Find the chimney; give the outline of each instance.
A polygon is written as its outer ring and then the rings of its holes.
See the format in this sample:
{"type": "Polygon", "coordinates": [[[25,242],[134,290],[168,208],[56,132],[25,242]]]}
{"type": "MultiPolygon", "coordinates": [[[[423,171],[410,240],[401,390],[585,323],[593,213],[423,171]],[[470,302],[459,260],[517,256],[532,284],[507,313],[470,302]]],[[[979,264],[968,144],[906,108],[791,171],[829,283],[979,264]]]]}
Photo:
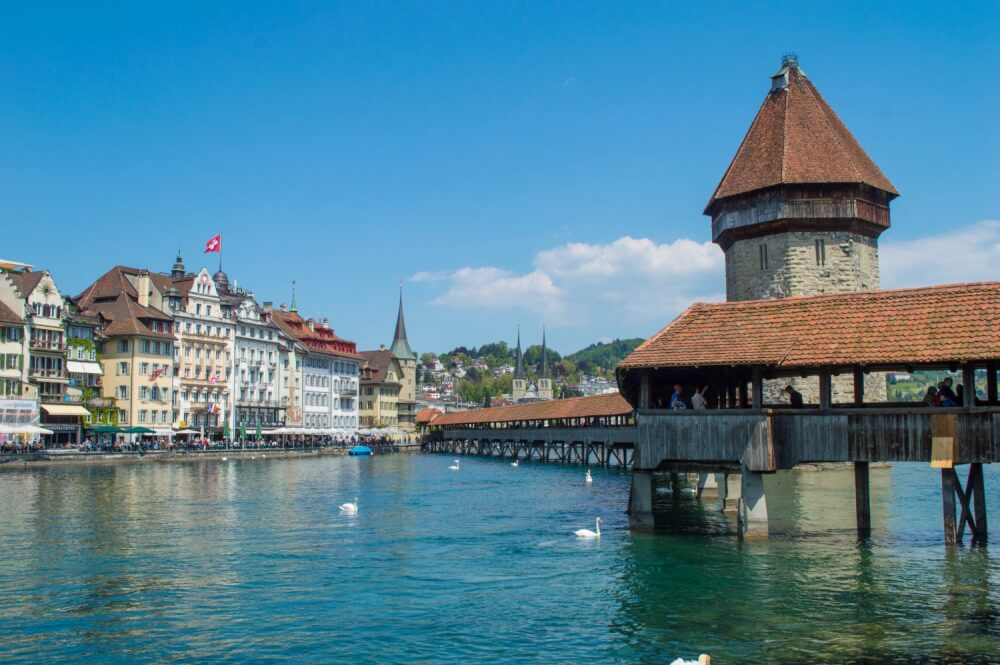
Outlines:
{"type": "Polygon", "coordinates": [[[137,296],[137,301],[140,306],[148,307],[149,305],[150,279],[148,271],[141,271],[138,276],[136,287],[138,298],[137,296]]]}
{"type": "Polygon", "coordinates": [[[273,302],[271,301],[264,301],[263,304],[263,308],[264,312],[269,313],[273,310],[273,302]]]}
{"type": "Polygon", "coordinates": [[[323,327],[325,328],[329,328],[329,319],[328,317],[324,317],[322,321],[323,327]]]}
{"type": "Polygon", "coordinates": [[[384,351],[385,350],[385,346],[384,344],[380,344],[379,349],[380,351],[384,351]]]}
{"type": "Polygon", "coordinates": [[[280,311],[282,312],[286,312],[287,310],[287,304],[285,303],[281,303],[280,306],[280,311]]]}
{"type": "Polygon", "coordinates": [[[309,318],[308,320],[307,318],[307,324],[310,330],[314,332],[315,332],[315,321],[313,318],[309,318]]]}

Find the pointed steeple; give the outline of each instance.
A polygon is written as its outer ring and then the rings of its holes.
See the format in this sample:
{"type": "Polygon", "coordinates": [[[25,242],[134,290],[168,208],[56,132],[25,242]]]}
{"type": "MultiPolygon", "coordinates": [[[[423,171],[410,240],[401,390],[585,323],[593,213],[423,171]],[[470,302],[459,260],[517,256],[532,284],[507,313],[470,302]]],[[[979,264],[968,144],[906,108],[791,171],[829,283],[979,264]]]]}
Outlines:
{"type": "Polygon", "coordinates": [[[545,327],[543,323],[542,355],[542,365],[541,372],[540,376],[544,378],[548,377],[547,349],[546,342],[545,327]]]}
{"type": "Polygon", "coordinates": [[[403,308],[402,289],[402,284],[400,284],[399,303],[396,326],[392,343],[390,349],[393,356],[399,359],[415,360],[417,356],[409,346],[406,332],[403,308]]]}
{"type": "Polygon", "coordinates": [[[292,312],[297,312],[297,308],[295,292],[295,288],[296,284],[294,280],[292,282],[292,294],[290,306],[289,311],[292,312]]]}
{"type": "Polygon", "coordinates": [[[521,346],[519,323],[518,325],[517,332],[516,355],[515,353],[516,362],[513,379],[521,379],[525,378],[524,374],[522,353],[521,346]]]}

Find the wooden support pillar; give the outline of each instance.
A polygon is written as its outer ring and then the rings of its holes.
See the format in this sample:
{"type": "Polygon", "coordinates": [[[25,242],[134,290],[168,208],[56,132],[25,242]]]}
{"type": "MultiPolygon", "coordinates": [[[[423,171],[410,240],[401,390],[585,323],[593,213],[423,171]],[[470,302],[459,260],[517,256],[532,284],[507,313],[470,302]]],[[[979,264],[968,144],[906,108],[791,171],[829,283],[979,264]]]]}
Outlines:
{"type": "Polygon", "coordinates": [[[763,409],[763,375],[761,367],[755,366],[752,371],[752,409],[763,409]]]}
{"type": "Polygon", "coordinates": [[[966,363],[962,366],[963,388],[963,402],[962,406],[966,408],[971,408],[975,403],[975,366],[970,363],[966,363]]]}
{"type": "Polygon", "coordinates": [[[672,493],[676,496],[681,493],[680,473],[670,473],[670,484],[672,493]]]}
{"type": "Polygon", "coordinates": [[[997,378],[997,366],[996,362],[990,362],[987,366],[987,400],[991,405],[996,405],[998,401],[997,378]]]}
{"type": "Polygon", "coordinates": [[[974,519],[976,527],[975,539],[985,544],[987,537],[987,516],[985,498],[985,490],[982,463],[972,463],[970,467],[970,472],[968,482],[972,494],[974,519]]]}
{"type": "Polygon", "coordinates": [[[749,408],[749,400],[747,387],[747,383],[741,380],[739,384],[739,408],[749,408]]]}
{"type": "Polygon", "coordinates": [[[819,374],[819,392],[820,408],[823,410],[829,410],[832,406],[832,374],[830,368],[822,368],[819,374]]]}
{"type": "Polygon", "coordinates": [[[856,514],[858,534],[862,539],[871,536],[870,490],[869,475],[869,462],[854,462],[855,480],[856,514]]]}
{"type": "Polygon", "coordinates": [[[640,379],[639,404],[639,409],[649,409],[651,406],[651,394],[650,377],[648,371],[642,371],[640,379]]]}
{"type": "Polygon", "coordinates": [[[734,383],[730,382],[727,386],[727,408],[732,409],[737,407],[737,388],[734,383]]]}
{"type": "Polygon", "coordinates": [[[652,530],[654,526],[653,505],[654,491],[653,476],[651,472],[633,470],[628,510],[630,530],[652,530]]]}
{"type": "Polygon", "coordinates": [[[864,373],[861,367],[855,366],[853,370],[854,406],[862,406],[864,402],[864,373]]]}
{"type": "Polygon", "coordinates": [[[941,468],[943,512],[943,520],[945,543],[951,545],[957,543],[957,535],[955,509],[955,495],[957,490],[958,478],[953,468],[941,468]]]}

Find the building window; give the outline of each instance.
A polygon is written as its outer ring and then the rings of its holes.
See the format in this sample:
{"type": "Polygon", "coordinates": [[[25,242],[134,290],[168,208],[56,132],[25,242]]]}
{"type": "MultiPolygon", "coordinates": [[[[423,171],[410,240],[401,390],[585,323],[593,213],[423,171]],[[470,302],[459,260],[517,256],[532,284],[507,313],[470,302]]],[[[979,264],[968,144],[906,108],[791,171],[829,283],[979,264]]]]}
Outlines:
{"type": "Polygon", "coordinates": [[[763,270],[768,270],[768,253],[766,244],[761,244],[759,247],[760,269],[763,270]]]}
{"type": "Polygon", "coordinates": [[[141,362],[143,363],[140,363],[140,375],[144,376],[149,374],[149,363],[145,362],[141,362]]]}
{"type": "Polygon", "coordinates": [[[118,363],[118,375],[129,375],[129,363],[123,361],[118,363]]]}
{"type": "Polygon", "coordinates": [[[124,339],[118,341],[118,351],[124,353],[129,351],[129,341],[124,339]]]}
{"type": "Polygon", "coordinates": [[[825,240],[821,239],[817,239],[815,242],[816,264],[821,267],[826,265],[826,261],[825,240]]]}
{"type": "Polygon", "coordinates": [[[147,410],[143,409],[138,411],[138,421],[139,423],[143,423],[147,422],[147,410]]]}
{"type": "Polygon", "coordinates": [[[118,388],[118,399],[124,400],[128,399],[128,387],[121,384],[118,388]]]}
{"type": "Polygon", "coordinates": [[[128,411],[123,409],[119,409],[119,424],[128,424],[129,420],[128,411]]]}
{"type": "Polygon", "coordinates": [[[142,340],[141,343],[141,352],[144,353],[150,353],[150,342],[147,340],[142,340]]]}

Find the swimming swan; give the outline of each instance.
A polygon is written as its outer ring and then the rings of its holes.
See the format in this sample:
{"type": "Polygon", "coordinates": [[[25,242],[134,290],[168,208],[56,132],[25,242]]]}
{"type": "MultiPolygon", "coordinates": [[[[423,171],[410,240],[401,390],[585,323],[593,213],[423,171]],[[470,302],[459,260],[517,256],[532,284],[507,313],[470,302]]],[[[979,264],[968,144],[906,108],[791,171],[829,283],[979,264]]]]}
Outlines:
{"type": "Polygon", "coordinates": [[[586,473],[585,482],[587,483],[591,483],[594,481],[593,480],[590,469],[588,469],[586,473]]]}
{"type": "Polygon", "coordinates": [[[460,470],[459,461],[457,458],[455,461],[454,459],[454,464],[448,467],[449,470],[456,470],[454,471],[460,470]]]}
{"type": "Polygon", "coordinates": [[[516,460],[510,464],[511,466],[516,468],[519,467],[519,462],[520,461],[516,460]]]}
{"type": "Polygon", "coordinates": [[[600,526],[603,518],[597,517],[595,521],[595,527],[596,531],[592,531],[588,529],[581,529],[574,532],[576,537],[583,538],[587,538],[592,539],[601,537],[600,526]]]}
{"type": "Polygon", "coordinates": [[[710,665],[711,659],[708,654],[701,654],[697,660],[687,660],[680,658],[675,659],[670,665],[710,665]]]}
{"type": "Polygon", "coordinates": [[[347,503],[340,505],[340,511],[346,514],[358,514],[358,499],[356,496],[353,503],[347,503]]]}

